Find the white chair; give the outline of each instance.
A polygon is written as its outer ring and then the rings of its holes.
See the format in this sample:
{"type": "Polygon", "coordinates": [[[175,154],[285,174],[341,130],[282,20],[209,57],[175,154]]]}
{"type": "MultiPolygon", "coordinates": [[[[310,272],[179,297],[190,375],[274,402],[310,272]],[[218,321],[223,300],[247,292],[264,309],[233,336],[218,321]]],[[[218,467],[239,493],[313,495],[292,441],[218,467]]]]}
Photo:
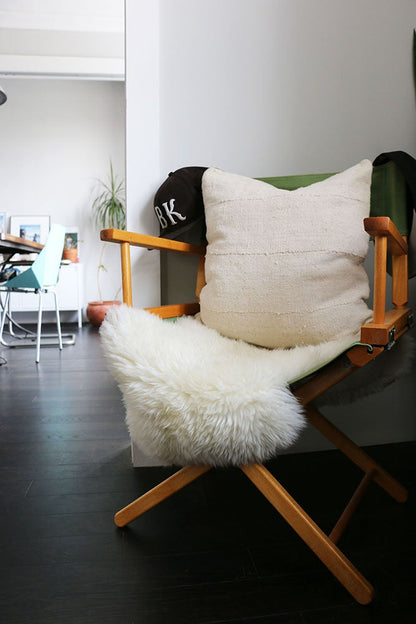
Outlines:
{"type": "MultiPolygon", "coordinates": [[[[45,245],[30,268],[10,279],[0,286],[0,292],[6,292],[2,307],[0,330],[0,343],[7,347],[26,346],[36,346],[36,363],[40,362],[40,354],[41,338],[52,339],[57,338],[57,342],[47,344],[58,344],[60,351],[63,347],[58,301],[55,287],[58,282],[60,265],[64,243],[65,227],[54,223],[51,228],[45,245]],[[10,296],[12,292],[37,294],[39,298],[37,328],[36,334],[25,329],[25,340],[13,333],[13,324],[19,327],[12,318],[10,314],[10,296]],[[52,292],[54,297],[57,329],[57,334],[50,334],[41,336],[42,314],[43,308],[43,293],[52,292]],[[8,318],[12,336],[17,340],[7,343],[3,336],[6,318],[8,318]]],[[[68,334],[64,344],[74,344],[75,338],[73,334],[68,334]]]]}

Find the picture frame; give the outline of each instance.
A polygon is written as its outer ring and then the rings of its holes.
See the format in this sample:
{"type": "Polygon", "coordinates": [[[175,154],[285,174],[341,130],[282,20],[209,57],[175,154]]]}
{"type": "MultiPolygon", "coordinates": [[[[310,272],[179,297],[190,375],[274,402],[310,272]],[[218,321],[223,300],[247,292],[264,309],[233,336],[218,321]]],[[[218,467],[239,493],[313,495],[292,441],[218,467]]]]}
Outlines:
{"type": "Polygon", "coordinates": [[[50,216],[42,215],[37,216],[35,215],[12,215],[10,218],[10,234],[22,238],[45,245],[50,227],[50,216]]]}
{"type": "Polygon", "coordinates": [[[79,226],[66,226],[65,237],[64,249],[78,249],[79,243],[80,242],[79,235],[79,226]]]}
{"type": "Polygon", "coordinates": [[[0,212],[0,233],[6,233],[7,231],[7,213],[5,212],[0,212]]]}

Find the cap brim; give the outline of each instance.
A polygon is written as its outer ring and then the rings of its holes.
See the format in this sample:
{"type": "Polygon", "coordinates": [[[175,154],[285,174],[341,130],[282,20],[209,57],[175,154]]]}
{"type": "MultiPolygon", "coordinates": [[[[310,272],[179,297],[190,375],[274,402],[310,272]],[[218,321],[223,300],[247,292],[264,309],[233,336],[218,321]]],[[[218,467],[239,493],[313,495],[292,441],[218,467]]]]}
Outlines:
{"type": "Polygon", "coordinates": [[[172,240],[176,240],[192,244],[199,245],[203,244],[206,240],[205,236],[206,230],[204,215],[196,221],[172,232],[164,234],[160,234],[160,237],[172,240]]]}

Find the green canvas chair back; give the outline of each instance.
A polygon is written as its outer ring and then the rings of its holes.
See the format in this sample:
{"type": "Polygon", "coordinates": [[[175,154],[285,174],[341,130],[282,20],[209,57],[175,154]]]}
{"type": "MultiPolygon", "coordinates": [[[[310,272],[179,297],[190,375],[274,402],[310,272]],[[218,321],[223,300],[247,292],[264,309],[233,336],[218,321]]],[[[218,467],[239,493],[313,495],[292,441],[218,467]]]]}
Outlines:
{"type": "Polygon", "coordinates": [[[43,248],[30,268],[13,278],[7,281],[4,286],[11,289],[38,289],[52,287],[58,283],[59,269],[64,245],[65,227],[58,224],[52,224],[47,240],[43,248]]]}
{"type": "MultiPolygon", "coordinates": [[[[396,165],[392,161],[373,168],[371,192],[371,205],[370,216],[389,216],[401,234],[405,236],[409,235],[411,227],[411,223],[407,206],[407,198],[406,183],[404,177],[396,165]]],[[[326,174],[315,174],[273,177],[259,178],[260,180],[268,183],[278,188],[289,190],[294,190],[326,179],[335,173],[328,173],[326,174]]]]}

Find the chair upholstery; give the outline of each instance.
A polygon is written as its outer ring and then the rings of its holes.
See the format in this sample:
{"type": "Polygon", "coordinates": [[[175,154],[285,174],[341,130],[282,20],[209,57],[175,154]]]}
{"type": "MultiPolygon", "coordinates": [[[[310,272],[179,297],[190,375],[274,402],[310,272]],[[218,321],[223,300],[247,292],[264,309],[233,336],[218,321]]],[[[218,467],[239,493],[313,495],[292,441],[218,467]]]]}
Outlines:
{"type": "MultiPolygon", "coordinates": [[[[185,466],[163,482],[122,509],[115,516],[116,526],[123,527],[218,464],[236,464],[268,500],[358,602],[368,604],[373,599],[374,589],[336,545],[369,485],[373,480],[398,502],[405,502],[407,490],[322,415],[316,405],[327,389],[335,387],[363,368],[375,364],[379,356],[388,357],[390,349],[410,327],[412,316],[407,306],[407,243],[388,216],[367,217],[363,223],[367,233],[375,239],[375,277],[373,318],[362,326],[355,343],[338,344],[332,353],[324,348],[320,358],[308,360],[296,371],[291,369],[279,379],[274,378],[264,392],[279,389],[289,391],[307,422],[316,428],[364,472],[364,477],[330,534],[326,535],[262,463],[278,445],[275,439],[263,455],[244,453],[217,461],[212,456],[212,447],[222,442],[225,448],[236,445],[235,430],[244,422],[248,430],[258,432],[264,423],[261,409],[249,420],[247,407],[258,386],[256,382],[249,388],[250,374],[256,379],[256,367],[260,367],[260,378],[280,370],[273,352],[242,343],[241,352],[236,350],[239,342],[230,340],[226,361],[220,355],[225,338],[221,337],[219,351],[210,356],[210,376],[205,376],[206,354],[210,349],[209,328],[197,329],[200,334],[187,339],[190,323],[185,320],[164,329],[161,321],[143,312],[129,309],[132,305],[130,245],[200,256],[197,284],[198,297],[205,283],[204,266],[205,248],[119,230],[102,230],[101,239],[120,244],[125,307],[111,312],[101,328],[104,347],[112,369],[122,389],[127,410],[127,420],[132,436],[150,445],[150,450],[157,450],[148,434],[158,424],[168,451],[165,458],[185,466]],[[190,388],[182,380],[180,362],[192,346],[193,358],[189,370],[201,366],[199,382],[194,377],[190,388]],[[386,266],[388,253],[393,256],[393,309],[386,312],[386,266]],[[189,454],[189,431],[194,428],[198,434],[204,426],[204,412],[214,426],[189,454]],[[247,370],[236,375],[242,383],[234,388],[235,378],[224,372],[234,364],[238,367],[245,356],[248,360],[247,370]],[[219,428],[220,435],[217,440],[215,422],[231,404],[234,420],[226,413],[227,430],[219,428]],[[197,416],[188,409],[190,402],[203,405],[197,416]],[[175,444],[180,445],[182,440],[184,453],[169,454],[175,444]],[[150,389],[147,397],[140,392],[146,383],[150,389]],[[244,398],[240,404],[231,401],[242,394],[244,398]],[[227,389],[220,391],[222,376],[227,389]],[[164,386],[171,384],[171,392],[166,394],[164,386]],[[216,386],[211,383],[217,371],[216,386]],[[261,425],[256,428],[256,415],[261,425]]],[[[147,311],[164,319],[198,312],[198,303],[153,307],[147,311]]],[[[305,183],[303,178],[293,176],[288,182],[293,189],[305,183]]],[[[267,429],[273,421],[272,415],[265,425],[265,438],[260,438],[259,447],[266,447],[267,429]]],[[[291,439],[296,435],[290,429],[294,423],[280,422],[291,439]]],[[[239,450],[244,449],[244,433],[237,442],[239,450]]],[[[282,354],[290,359],[297,350],[291,349],[282,354]]],[[[279,419],[280,408],[277,404],[276,411],[279,419]]],[[[302,422],[294,427],[300,429],[302,422]]]]}

